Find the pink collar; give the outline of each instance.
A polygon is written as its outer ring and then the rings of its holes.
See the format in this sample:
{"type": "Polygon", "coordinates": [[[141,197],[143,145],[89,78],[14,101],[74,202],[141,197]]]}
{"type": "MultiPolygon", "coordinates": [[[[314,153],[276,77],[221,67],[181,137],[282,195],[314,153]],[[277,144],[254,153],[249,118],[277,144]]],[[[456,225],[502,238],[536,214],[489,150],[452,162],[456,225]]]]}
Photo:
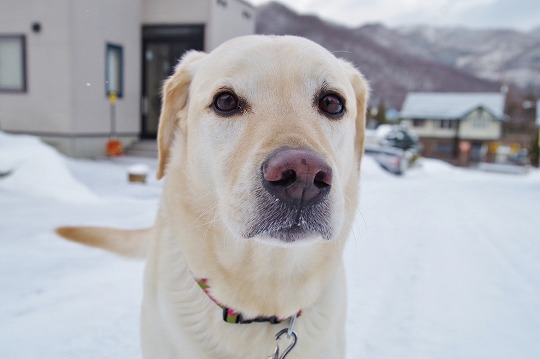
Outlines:
{"type": "MultiPolygon", "coordinates": [[[[287,318],[279,318],[276,316],[259,316],[255,318],[251,319],[244,318],[243,313],[238,312],[219,303],[209,292],[210,287],[206,278],[201,279],[196,279],[197,283],[201,288],[213,302],[223,309],[223,320],[228,323],[237,324],[249,324],[255,322],[268,322],[271,324],[276,324],[280,323],[287,318]]],[[[299,310],[296,315],[296,318],[300,317],[302,310],[299,310]]]]}

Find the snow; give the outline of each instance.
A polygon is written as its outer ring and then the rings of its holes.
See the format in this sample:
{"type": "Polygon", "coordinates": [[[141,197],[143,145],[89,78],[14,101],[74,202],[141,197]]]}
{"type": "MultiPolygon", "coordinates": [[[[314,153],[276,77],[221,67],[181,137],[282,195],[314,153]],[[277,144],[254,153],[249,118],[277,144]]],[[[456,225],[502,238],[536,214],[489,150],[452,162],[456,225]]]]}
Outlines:
{"type": "Polygon", "coordinates": [[[29,136],[23,136],[13,137],[0,132],[0,173],[13,173],[9,176],[5,176],[0,183],[0,189],[7,190],[22,191],[29,195],[37,195],[68,202],[72,201],[91,202],[98,199],[86,187],[75,180],[65,165],[65,158],[51,147],[45,146],[36,138],[29,136]]]}
{"type": "MultiPolygon", "coordinates": [[[[504,175],[455,168],[439,161],[423,159],[420,166],[399,177],[387,174],[367,156],[362,165],[361,202],[353,232],[345,253],[348,281],[347,357],[376,359],[399,358],[505,358],[540,358],[540,228],[537,221],[540,210],[540,172],[534,169],[525,175],[504,175]]],[[[103,359],[140,358],[138,332],[139,310],[142,292],[143,262],[126,260],[102,251],[77,245],[58,238],[52,231],[58,225],[105,225],[129,228],[149,226],[153,223],[162,184],[155,180],[156,161],[128,157],[112,160],[71,160],[63,157],[34,138],[0,134],[0,173],[13,172],[0,178],[0,358],[16,359],[51,358],[103,359]],[[150,169],[147,185],[127,182],[128,167],[143,162],[150,169]]]]}

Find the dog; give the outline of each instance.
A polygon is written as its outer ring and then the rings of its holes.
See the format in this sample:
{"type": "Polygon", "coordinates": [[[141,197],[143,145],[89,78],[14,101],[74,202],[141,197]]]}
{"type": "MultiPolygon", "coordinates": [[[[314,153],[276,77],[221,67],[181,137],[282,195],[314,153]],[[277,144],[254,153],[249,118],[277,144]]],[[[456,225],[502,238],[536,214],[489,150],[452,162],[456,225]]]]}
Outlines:
{"type": "Polygon", "coordinates": [[[165,178],[157,219],[153,228],[131,231],[86,227],[66,227],[56,230],[60,235],[85,244],[104,248],[130,257],[147,253],[141,321],[142,356],[149,359],[184,358],[345,358],[346,288],[342,251],[351,231],[357,204],[360,164],[363,152],[366,104],[369,91],[368,84],[358,70],[310,40],[292,36],[267,36],[253,35],[230,40],[209,53],[190,51],[184,55],[163,88],[163,102],[158,131],[158,178],[165,178]]]}

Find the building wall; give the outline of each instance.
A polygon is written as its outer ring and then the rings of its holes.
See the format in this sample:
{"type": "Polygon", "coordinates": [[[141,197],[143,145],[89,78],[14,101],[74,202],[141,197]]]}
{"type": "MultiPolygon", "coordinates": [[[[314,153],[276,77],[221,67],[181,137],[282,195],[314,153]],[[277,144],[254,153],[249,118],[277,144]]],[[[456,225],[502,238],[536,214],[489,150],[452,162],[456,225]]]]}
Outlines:
{"type": "Polygon", "coordinates": [[[141,25],[165,25],[204,24],[206,29],[205,48],[208,52],[231,37],[254,33],[254,8],[241,0],[27,0],[0,0],[0,34],[20,34],[26,36],[27,74],[27,91],[23,93],[10,93],[0,92],[0,129],[10,132],[20,132],[36,134],[68,155],[88,157],[104,155],[104,145],[109,138],[111,109],[105,91],[106,44],[120,45],[123,50],[123,97],[119,99],[115,107],[117,133],[126,144],[138,138],[141,128],[140,99],[142,71],[141,66],[141,25]],[[30,28],[33,22],[41,23],[41,31],[36,33],[30,28]]]}
{"type": "Polygon", "coordinates": [[[0,34],[26,34],[27,74],[27,93],[0,93],[0,127],[5,131],[36,134],[63,152],[75,156],[96,156],[104,154],[104,146],[110,134],[110,108],[105,89],[105,52],[107,43],[121,45],[123,49],[123,65],[124,93],[116,105],[117,132],[127,140],[137,139],[140,128],[140,117],[139,113],[141,72],[140,47],[140,31],[141,5],[140,1],[124,0],[49,0],[45,1],[27,0],[1,0],[0,5],[0,34]],[[41,30],[38,34],[31,31],[31,22],[40,22],[41,30]]]}
{"type": "Polygon", "coordinates": [[[142,0],[142,21],[144,25],[169,25],[192,24],[204,24],[206,28],[205,39],[205,51],[211,51],[225,41],[238,36],[253,34],[255,31],[255,10],[251,5],[241,0],[142,0]]]}
{"type": "Polygon", "coordinates": [[[456,143],[456,139],[444,138],[432,138],[426,137],[424,138],[420,138],[420,142],[423,148],[422,150],[422,154],[424,157],[440,159],[451,163],[455,163],[457,152],[456,143]]]}
{"type": "Polygon", "coordinates": [[[209,18],[209,1],[216,1],[214,0],[142,0],[142,23],[145,25],[160,25],[183,24],[204,24],[208,22],[209,18]]]}
{"type": "Polygon", "coordinates": [[[72,65],[69,45],[72,37],[70,16],[71,6],[70,0],[49,0],[45,1],[25,0],[1,0],[0,5],[0,34],[23,34],[26,38],[26,57],[27,91],[23,93],[10,93],[0,92],[0,128],[5,131],[35,133],[68,133],[72,130],[71,119],[72,93],[70,79],[70,70],[72,65]],[[32,22],[40,22],[41,30],[38,34],[32,31],[31,26],[32,22]]]}
{"type": "Polygon", "coordinates": [[[141,28],[140,23],[141,7],[139,2],[131,0],[71,0],[73,6],[71,11],[72,27],[72,35],[70,44],[73,56],[73,65],[71,69],[71,90],[73,94],[73,105],[72,110],[73,132],[78,135],[87,135],[108,136],[111,128],[111,107],[106,95],[105,74],[106,63],[105,58],[107,43],[121,46],[123,50],[123,95],[115,105],[116,128],[118,133],[137,136],[140,130],[140,114],[139,110],[141,81],[141,28]]]}
{"type": "Polygon", "coordinates": [[[429,120],[415,121],[411,119],[403,119],[402,123],[409,127],[412,131],[420,137],[433,138],[442,138],[446,139],[456,137],[456,133],[460,139],[491,140],[501,139],[502,133],[502,122],[494,117],[486,111],[477,110],[472,112],[460,121],[456,120],[445,120],[446,127],[441,127],[441,120],[429,120]]]}
{"type": "MultiPolygon", "coordinates": [[[[420,126],[411,119],[405,119],[401,122],[417,135],[420,137],[425,137],[432,138],[430,137],[441,138],[454,138],[456,135],[456,128],[441,128],[440,124],[440,120],[422,120],[422,124],[420,126]]],[[[451,120],[453,124],[457,127],[457,121],[451,120]]]]}
{"type": "Polygon", "coordinates": [[[446,125],[441,127],[441,120],[419,120],[405,119],[401,122],[406,125],[418,136],[423,147],[422,154],[424,157],[436,158],[455,164],[466,166],[486,159],[482,157],[482,149],[491,141],[500,139],[502,134],[502,122],[494,117],[488,112],[481,109],[477,109],[466,116],[461,120],[448,120],[443,122],[446,125]],[[466,142],[469,149],[465,151],[459,147],[461,142],[466,142]]]}
{"type": "Polygon", "coordinates": [[[489,113],[483,110],[475,110],[465,117],[461,122],[459,130],[459,136],[461,139],[488,140],[496,140],[501,138],[502,134],[502,122],[496,119],[489,113]]]}
{"type": "Polygon", "coordinates": [[[241,0],[209,0],[210,10],[210,16],[207,31],[205,47],[207,51],[211,51],[222,43],[235,37],[254,34],[255,30],[255,10],[252,6],[241,0]]]}

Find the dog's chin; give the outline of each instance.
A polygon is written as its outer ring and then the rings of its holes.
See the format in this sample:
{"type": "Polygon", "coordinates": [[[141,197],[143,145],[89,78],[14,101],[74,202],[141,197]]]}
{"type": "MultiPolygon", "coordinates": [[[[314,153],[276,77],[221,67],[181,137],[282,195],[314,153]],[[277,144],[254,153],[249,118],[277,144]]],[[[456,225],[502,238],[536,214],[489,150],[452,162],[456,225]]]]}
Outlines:
{"type": "Polygon", "coordinates": [[[325,225],[311,225],[307,224],[287,224],[268,226],[264,226],[252,228],[250,232],[244,232],[243,237],[249,239],[268,244],[283,246],[289,246],[306,245],[321,242],[328,242],[331,238],[331,230],[325,225]]]}
{"type": "Polygon", "coordinates": [[[294,226],[271,231],[264,232],[250,238],[252,239],[267,244],[280,246],[282,247],[304,245],[312,244],[318,242],[327,241],[320,233],[301,227],[303,226],[294,225],[294,226]]]}

